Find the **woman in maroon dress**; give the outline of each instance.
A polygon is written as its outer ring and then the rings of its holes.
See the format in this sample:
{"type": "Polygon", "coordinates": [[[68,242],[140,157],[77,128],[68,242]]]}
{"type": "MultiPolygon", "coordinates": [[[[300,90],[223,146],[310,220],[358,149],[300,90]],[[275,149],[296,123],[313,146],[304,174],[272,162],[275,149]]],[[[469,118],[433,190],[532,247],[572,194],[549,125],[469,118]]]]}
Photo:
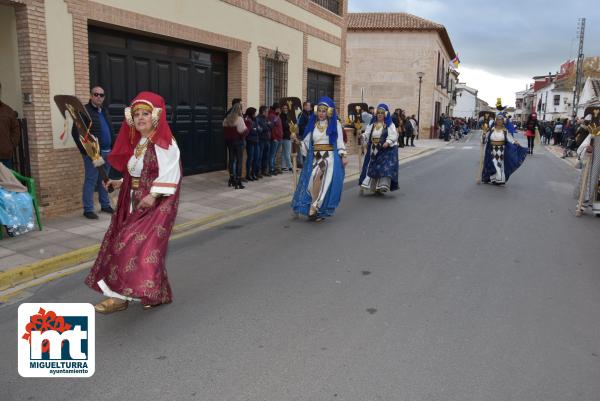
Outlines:
{"type": "Polygon", "coordinates": [[[106,184],[120,190],[116,210],[104,238],[97,258],[85,282],[91,288],[109,297],[94,307],[98,313],[110,313],[127,309],[129,301],[140,301],[145,309],[172,301],[172,295],[166,272],[165,263],[168,241],[177,213],[181,179],[180,153],[166,119],[164,98],[151,92],[141,92],[125,110],[125,117],[113,149],[108,159],[112,167],[122,173],[123,180],[111,180],[106,184]]]}

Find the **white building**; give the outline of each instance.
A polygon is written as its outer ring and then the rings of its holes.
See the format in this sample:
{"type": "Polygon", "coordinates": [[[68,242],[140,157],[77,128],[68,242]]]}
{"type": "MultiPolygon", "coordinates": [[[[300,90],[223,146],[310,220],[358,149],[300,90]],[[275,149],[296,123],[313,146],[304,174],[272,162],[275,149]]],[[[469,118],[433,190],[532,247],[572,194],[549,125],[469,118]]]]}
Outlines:
{"type": "Polygon", "coordinates": [[[578,105],[577,116],[579,117],[583,117],[584,112],[587,107],[600,105],[600,78],[592,78],[588,77],[586,80],[580,96],[580,100],[578,105]]]}
{"type": "Polygon", "coordinates": [[[456,86],[456,104],[454,108],[454,117],[469,118],[473,118],[477,119],[477,98],[478,90],[475,89],[468,86],[464,83],[458,83],[456,86]]]}
{"type": "Polygon", "coordinates": [[[572,110],[572,100],[573,96],[572,89],[569,85],[567,80],[560,80],[558,81],[550,81],[545,85],[536,91],[536,104],[539,105],[538,118],[544,121],[554,121],[558,119],[569,118],[572,110]]]}
{"type": "Polygon", "coordinates": [[[529,113],[525,107],[525,103],[524,101],[527,90],[516,92],[515,97],[515,109],[513,121],[516,122],[523,123],[526,119],[529,113]]]}

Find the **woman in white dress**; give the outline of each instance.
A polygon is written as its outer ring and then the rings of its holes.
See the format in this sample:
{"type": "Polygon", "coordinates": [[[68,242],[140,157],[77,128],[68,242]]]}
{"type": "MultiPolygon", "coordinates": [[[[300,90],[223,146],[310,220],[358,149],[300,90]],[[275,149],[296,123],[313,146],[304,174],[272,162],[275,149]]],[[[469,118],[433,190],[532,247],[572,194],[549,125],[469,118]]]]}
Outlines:
{"type": "Polygon", "coordinates": [[[398,170],[399,166],[398,153],[398,135],[397,128],[392,121],[388,106],[382,103],[377,106],[376,113],[376,120],[369,125],[363,135],[363,143],[367,143],[367,150],[358,184],[363,188],[377,194],[393,191],[398,189],[398,170]]]}

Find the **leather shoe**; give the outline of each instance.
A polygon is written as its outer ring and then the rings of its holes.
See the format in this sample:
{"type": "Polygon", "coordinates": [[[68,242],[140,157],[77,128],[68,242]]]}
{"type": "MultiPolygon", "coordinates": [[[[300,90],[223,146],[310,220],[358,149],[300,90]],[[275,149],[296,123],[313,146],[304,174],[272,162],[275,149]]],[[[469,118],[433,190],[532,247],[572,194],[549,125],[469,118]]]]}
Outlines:
{"type": "Polygon", "coordinates": [[[102,208],[101,207],[101,211],[109,214],[113,214],[114,213],[114,209],[110,206],[102,208]]]}
{"type": "Polygon", "coordinates": [[[96,312],[100,313],[105,314],[126,310],[128,307],[128,301],[116,299],[117,298],[109,298],[99,303],[94,306],[96,312]]]}
{"type": "Polygon", "coordinates": [[[85,212],[84,211],[83,216],[89,219],[97,219],[99,218],[97,214],[93,212],[89,211],[91,212],[85,212]]]}

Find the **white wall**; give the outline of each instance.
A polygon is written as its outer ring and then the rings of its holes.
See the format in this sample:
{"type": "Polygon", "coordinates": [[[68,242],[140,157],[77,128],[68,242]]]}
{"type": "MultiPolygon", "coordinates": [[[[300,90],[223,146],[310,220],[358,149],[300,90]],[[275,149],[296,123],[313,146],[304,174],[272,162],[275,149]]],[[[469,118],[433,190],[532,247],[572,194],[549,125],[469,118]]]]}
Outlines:
{"type": "Polygon", "coordinates": [[[456,105],[454,108],[454,117],[470,118],[471,117],[476,118],[476,96],[470,92],[465,90],[457,90],[456,105]]]}
{"type": "MultiPolygon", "coordinates": [[[[48,56],[49,85],[52,132],[53,144],[55,149],[67,148],[76,146],[68,132],[61,141],[60,134],[65,128],[65,120],[60,113],[53,100],[54,95],[61,94],[75,94],[75,88],[72,15],[68,12],[67,7],[63,0],[46,1],[46,21],[48,56]]],[[[68,125],[67,130],[71,130],[68,125]]]]}
{"type": "MultiPolygon", "coordinates": [[[[289,55],[288,66],[288,96],[297,96],[302,98],[303,74],[303,33],[293,28],[235,6],[216,0],[181,0],[168,2],[172,5],[166,8],[163,1],[145,1],[97,0],[97,2],[118,8],[220,34],[250,42],[252,45],[249,53],[246,104],[258,108],[259,104],[260,62],[256,46],[261,46],[271,49],[277,49],[281,52],[289,55]]],[[[333,35],[341,38],[341,28],[283,0],[260,0],[259,2],[270,7],[274,7],[277,11],[301,20],[333,35]]],[[[341,58],[341,48],[317,39],[312,38],[308,50],[314,60],[339,67],[341,58]]]]}

